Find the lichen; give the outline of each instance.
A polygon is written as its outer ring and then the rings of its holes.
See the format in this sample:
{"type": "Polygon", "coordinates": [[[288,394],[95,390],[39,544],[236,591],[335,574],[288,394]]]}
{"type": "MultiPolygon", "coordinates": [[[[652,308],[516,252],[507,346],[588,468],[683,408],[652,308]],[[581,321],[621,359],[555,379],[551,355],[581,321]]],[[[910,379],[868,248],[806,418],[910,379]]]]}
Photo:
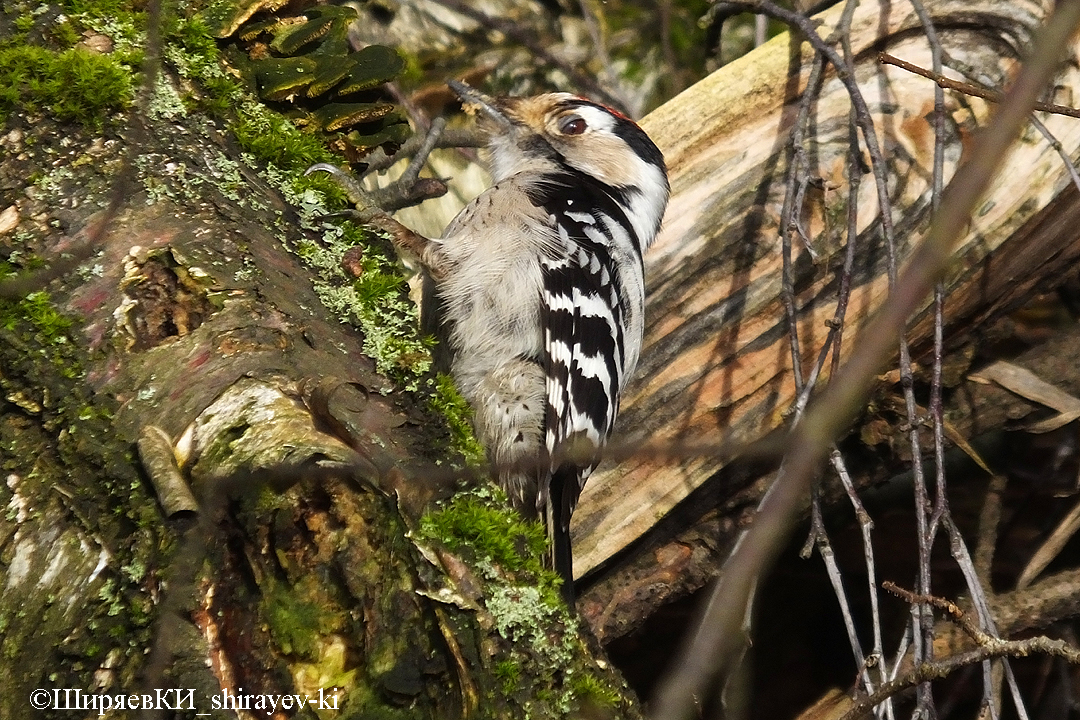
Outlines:
{"type": "Polygon", "coordinates": [[[564,717],[577,709],[614,707],[625,701],[616,678],[590,661],[591,652],[583,643],[577,621],[560,598],[560,576],[545,568],[542,560],[547,554],[547,538],[541,523],[526,521],[508,507],[504,493],[490,485],[460,492],[423,517],[417,539],[426,544],[440,545],[462,559],[485,584],[478,600],[501,642],[492,643],[485,652],[490,656],[489,670],[499,694],[497,702],[514,708],[510,716],[526,718],[564,717]]]}
{"type": "MultiPolygon", "coordinates": [[[[319,238],[318,242],[293,240],[295,229],[282,225],[279,237],[286,246],[291,248],[316,272],[313,287],[325,306],[344,322],[357,325],[363,333],[365,353],[375,361],[376,369],[409,391],[420,390],[431,367],[430,341],[420,336],[416,306],[408,297],[405,279],[397,262],[389,257],[383,249],[388,243],[362,228],[350,222],[334,224],[322,219],[340,206],[341,199],[329,196],[310,183],[295,181],[293,176],[273,165],[268,165],[263,174],[297,210],[300,228],[319,238]],[[342,263],[347,252],[350,258],[350,269],[347,275],[342,263]]],[[[304,152],[304,146],[278,145],[279,150],[287,155],[282,159],[289,164],[306,162],[310,157],[295,158],[292,152],[304,152]]]]}
{"type": "Polygon", "coordinates": [[[153,93],[147,107],[148,114],[155,119],[172,120],[183,116],[188,112],[179,93],[170,82],[163,81],[155,84],[153,93]]]}

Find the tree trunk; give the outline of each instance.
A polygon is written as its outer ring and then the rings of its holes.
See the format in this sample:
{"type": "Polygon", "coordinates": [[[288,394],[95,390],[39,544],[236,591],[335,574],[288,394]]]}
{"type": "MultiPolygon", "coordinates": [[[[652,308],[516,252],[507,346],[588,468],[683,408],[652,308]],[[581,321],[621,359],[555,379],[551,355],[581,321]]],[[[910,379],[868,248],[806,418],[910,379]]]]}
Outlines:
{"type": "MultiPolygon", "coordinates": [[[[542,569],[542,529],[523,522],[486,490],[469,491],[436,508],[431,500],[449,497],[460,474],[438,393],[423,387],[426,352],[406,311],[407,287],[399,280],[367,306],[356,287],[386,286],[377,276],[379,239],[317,221],[316,196],[298,195],[293,183],[300,171],[254,164],[215,120],[200,112],[161,108],[158,98],[192,90],[169,64],[151,103],[110,116],[99,134],[24,107],[6,118],[2,164],[4,256],[27,269],[22,277],[0,279],[3,412],[0,422],[8,513],[0,521],[4,568],[0,594],[0,717],[79,717],[111,709],[117,717],[267,716],[298,717],[639,717],[631,692],[561,603],[554,575],[542,569]],[[34,254],[62,267],[66,253],[77,269],[34,273],[34,254]],[[371,247],[349,246],[349,236],[371,247]]],[[[175,35],[165,45],[172,62],[192,62],[175,35]]]]}

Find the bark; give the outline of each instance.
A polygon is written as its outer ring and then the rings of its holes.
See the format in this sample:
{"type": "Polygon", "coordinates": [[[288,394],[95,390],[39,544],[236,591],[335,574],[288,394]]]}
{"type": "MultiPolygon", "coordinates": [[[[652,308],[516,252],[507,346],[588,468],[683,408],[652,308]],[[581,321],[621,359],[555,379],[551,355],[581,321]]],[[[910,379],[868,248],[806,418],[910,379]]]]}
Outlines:
{"type": "MultiPolygon", "coordinates": [[[[806,203],[796,219],[806,242],[794,233],[792,271],[801,372],[806,378],[826,341],[836,304],[848,206],[849,94],[833,70],[827,67],[803,143],[793,148],[792,133],[813,54],[798,34],[778,37],[681,94],[642,121],[666,155],[673,192],[662,234],[647,258],[648,324],[640,371],[625,399],[618,427],[623,446],[647,448],[591,477],[575,517],[575,556],[578,575],[591,575],[583,611],[603,638],[624,634],[653,608],[704,584],[714,572],[768,485],[768,464],[752,458],[731,462],[730,446],[743,447],[783,428],[796,397],[789,329],[782,300],[783,264],[778,237],[789,166],[796,151],[808,164],[793,187],[805,190],[806,203]],[[680,442],[713,449],[680,455],[680,442]]],[[[1080,248],[1069,228],[1076,220],[1078,194],[1057,151],[1032,129],[1016,146],[958,247],[946,284],[946,338],[954,348],[982,324],[1053,284],[1072,269],[1080,248]]],[[[908,4],[862,2],[851,19],[852,74],[866,101],[888,170],[888,192],[899,260],[927,228],[934,135],[928,119],[933,107],[934,82],[877,61],[881,50],[924,68],[931,68],[930,50],[918,19],[908,4]]],[[[976,76],[1000,80],[1008,76],[1052,3],[934,3],[925,3],[946,53],[976,76]]],[[[850,350],[850,338],[888,292],[887,257],[874,178],[865,173],[858,187],[856,251],[840,358],[850,350]]],[[[984,124],[991,107],[982,100],[947,91],[946,182],[960,157],[966,138],[984,124]]],[[[1040,115],[1068,156],[1075,156],[1080,139],[1074,120],[1040,115]]],[[[926,310],[914,319],[908,336],[916,360],[929,349],[933,319],[926,310]]],[[[840,5],[817,16],[819,36],[827,37],[841,20],[840,5]]],[[[1066,62],[1056,83],[1066,99],[1080,78],[1066,62]]]]}
{"type": "MultiPolygon", "coordinates": [[[[108,119],[101,133],[58,124],[45,114],[21,110],[6,117],[2,163],[5,256],[22,265],[34,254],[68,269],[1,279],[0,382],[4,391],[0,429],[7,513],[0,521],[3,568],[0,589],[0,717],[62,717],[111,708],[117,717],[231,717],[270,714],[269,698],[297,696],[281,716],[311,717],[639,717],[633,695],[561,604],[553,577],[541,569],[537,530],[482,493],[462,496],[423,526],[418,516],[454,489],[458,456],[431,393],[404,389],[426,378],[406,365],[423,356],[373,359],[374,348],[411,341],[395,308],[407,300],[407,287],[399,281],[381,312],[359,305],[351,291],[369,269],[287,192],[291,182],[242,154],[227,128],[198,111],[149,112],[137,105],[108,119]],[[318,272],[304,258],[329,259],[318,272]]],[[[158,94],[189,87],[168,65],[158,94]]]]}

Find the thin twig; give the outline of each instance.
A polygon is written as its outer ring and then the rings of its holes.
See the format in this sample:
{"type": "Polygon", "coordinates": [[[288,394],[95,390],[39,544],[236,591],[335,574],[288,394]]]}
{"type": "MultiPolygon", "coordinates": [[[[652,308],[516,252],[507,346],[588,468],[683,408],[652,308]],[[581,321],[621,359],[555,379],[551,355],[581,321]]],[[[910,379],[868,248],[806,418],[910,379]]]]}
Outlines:
{"type": "Polygon", "coordinates": [[[803,142],[810,109],[821,87],[821,80],[824,68],[824,58],[820,53],[816,53],[791,133],[789,162],[786,188],[780,219],[780,229],[782,260],[781,283],[781,300],[784,307],[789,336],[789,347],[796,393],[801,394],[803,390],[803,380],[801,366],[801,352],[798,334],[797,312],[793,282],[791,234],[802,211],[802,195],[797,189],[806,172],[807,164],[803,142]]]}
{"type": "Polygon", "coordinates": [[[1031,123],[1050,145],[1058,154],[1066,168],[1075,187],[1080,191],[1080,172],[1070,156],[1061,143],[1051,132],[1036,116],[1032,115],[1029,119],[1031,123]]]}
{"type": "Polygon", "coordinates": [[[942,679],[967,666],[996,658],[1013,657],[1027,657],[1034,654],[1043,654],[1064,659],[1072,664],[1080,664],[1080,651],[1059,640],[1040,636],[1016,641],[997,640],[991,645],[915,666],[910,672],[884,685],[868,696],[859,700],[840,720],[857,720],[866,716],[873,708],[899,692],[925,682],[942,679]]]}
{"type": "MultiPolygon", "coordinates": [[[[915,406],[914,393],[910,380],[910,365],[902,358],[901,375],[908,374],[903,388],[908,409],[908,422],[913,426],[911,434],[914,471],[919,558],[919,590],[924,594],[930,594],[930,552],[935,539],[940,515],[948,511],[945,489],[944,446],[942,428],[941,376],[942,366],[943,284],[939,281],[934,288],[934,358],[931,384],[930,411],[933,430],[936,494],[932,517],[926,518],[930,511],[921,462],[921,450],[919,446],[918,411],[911,412],[915,406]]],[[[934,89],[933,127],[935,136],[931,190],[931,211],[936,214],[940,206],[943,183],[945,120],[944,92],[939,83],[934,89]]],[[[925,603],[913,605],[917,619],[916,636],[921,625],[922,643],[915,643],[915,663],[933,659],[933,614],[927,611],[925,603]]],[[[911,0],[913,9],[919,19],[931,49],[933,71],[939,75],[942,71],[942,49],[930,16],[919,0],[911,0]]],[[[928,717],[934,717],[932,689],[929,683],[922,683],[917,690],[917,711],[928,717]]]]}
{"type": "MultiPolygon", "coordinates": [[[[943,519],[950,541],[950,551],[964,577],[971,601],[975,609],[981,628],[986,632],[995,636],[998,632],[985,590],[980,580],[962,535],[950,515],[946,514],[943,519]]],[[[1027,720],[1028,716],[1025,704],[1010,663],[1003,659],[1003,669],[1014,705],[1021,720],[1027,720]]],[[[994,700],[996,693],[992,679],[989,675],[992,670],[988,661],[984,666],[986,697],[992,715],[996,717],[998,703],[994,700]]]]}
{"type": "Polygon", "coordinates": [[[975,650],[928,662],[915,664],[909,673],[885,684],[875,692],[857,702],[853,708],[843,715],[841,720],[855,720],[864,716],[877,705],[904,689],[946,677],[962,667],[988,661],[993,658],[1024,657],[1038,653],[1061,658],[1072,664],[1080,664],[1080,650],[1062,641],[1043,636],[1017,641],[1001,639],[985,632],[955,604],[942,598],[909,592],[889,582],[885,582],[882,587],[912,604],[926,604],[935,606],[947,613],[950,619],[963,629],[979,647],[975,650]]]}
{"type": "MultiPolygon", "coordinates": [[[[854,113],[850,125],[848,222],[844,264],[840,274],[837,307],[828,325],[830,329],[805,384],[801,383],[801,369],[798,363],[798,337],[795,324],[794,290],[790,279],[791,231],[799,231],[812,258],[816,259],[812,246],[798,224],[807,183],[805,150],[802,135],[808,120],[809,109],[820,90],[824,59],[821,53],[816,53],[792,133],[792,155],[789,167],[784,205],[780,220],[784,262],[782,290],[789,329],[797,394],[792,423],[798,423],[831,351],[834,373],[840,356],[840,342],[850,292],[851,274],[858,235],[858,189],[862,166],[854,113]]],[[[821,515],[819,489],[815,482],[812,492],[811,530],[802,554],[807,556],[812,545],[817,545],[842,613],[859,676],[867,692],[872,692],[875,686],[852,619],[850,607],[839,568],[835,561],[821,515]]],[[[854,507],[862,530],[869,582],[868,586],[873,616],[873,657],[882,658],[882,639],[871,531],[873,524],[858,498],[841,453],[834,445],[831,454],[832,462],[854,507]]],[[[836,29],[826,42],[841,42],[849,71],[852,66],[850,46],[850,24],[857,2],[848,0],[836,29]]],[[[877,662],[878,672],[883,683],[885,668],[877,662]]],[[[891,706],[885,710],[891,717],[891,706]]]]}
{"type": "MultiPolygon", "coordinates": [[[[879,216],[883,236],[887,246],[893,243],[892,207],[888,192],[887,177],[887,168],[871,115],[862,92],[854,78],[854,73],[835,50],[817,34],[813,21],[804,15],[785,9],[768,0],[757,0],[753,2],[729,2],[717,3],[716,8],[741,10],[747,12],[760,12],[775,18],[799,30],[814,50],[824,55],[834,68],[837,76],[847,91],[856,114],[857,123],[866,143],[879,204],[879,216]]],[[[890,269],[890,288],[895,281],[895,269],[890,269]]]]}
{"type": "Polygon", "coordinates": [[[427,115],[412,99],[409,94],[405,93],[397,82],[391,81],[384,85],[385,90],[391,97],[404,111],[418,132],[425,133],[430,126],[431,120],[427,115]]]}
{"type": "Polygon", "coordinates": [[[663,76],[666,88],[665,96],[674,97],[684,88],[683,75],[679,71],[680,63],[672,42],[672,0],[662,0],[658,5],[658,12],[661,53],[666,71],[663,76]]]}
{"type": "Polygon", "coordinates": [[[816,546],[824,562],[830,583],[838,600],[848,639],[864,684],[868,692],[872,692],[874,687],[869,675],[865,656],[862,651],[850,606],[844,589],[842,576],[830,543],[822,525],[816,546]]]}
{"type": "Polygon", "coordinates": [[[320,171],[329,173],[345,192],[350,202],[356,206],[356,211],[335,212],[330,217],[348,217],[365,224],[373,224],[376,216],[418,204],[425,200],[444,195],[446,191],[445,181],[437,178],[419,178],[419,174],[439,140],[446,126],[446,118],[440,117],[434,120],[417,147],[414,155],[399,178],[387,186],[369,190],[361,185],[359,177],[328,163],[319,163],[308,168],[305,175],[320,171]]]}
{"type": "MultiPolygon", "coordinates": [[[[868,595],[871,606],[873,645],[871,655],[879,658],[877,665],[881,682],[885,681],[883,662],[879,662],[883,655],[883,645],[877,588],[875,555],[872,538],[873,522],[859,498],[841,453],[834,446],[830,454],[831,463],[840,480],[853,507],[860,528],[867,574],[868,595]]],[[[868,692],[872,691],[875,684],[864,678],[864,683],[868,692]]],[[[857,662],[862,656],[861,646],[856,653],[857,662]]]]}
{"type": "MultiPolygon", "coordinates": [[[[806,124],[810,106],[820,90],[824,59],[822,53],[816,53],[794,126],[792,142],[793,154],[789,171],[780,222],[784,263],[781,294],[788,322],[797,397],[793,409],[792,423],[798,422],[815,387],[829,352],[833,354],[832,373],[836,371],[840,353],[839,347],[849,298],[857,238],[858,194],[862,171],[857,130],[852,129],[850,137],[848,221],[844,263],[840,274],[837,304],[833,317],[828,322],[829,332],[806,381],[802,383],[790,261],[790,231],[793,225],[806,240],[805,246],[812,259],[816,260],[816,253],[795,219],[801,214],[803,183],[793,199],[793,189],[800,174],[799,169],[806,164],[801,130],[806,124]]],[[[840,41],[845,48],[845,62],[851,67],[849,39],[850,23],[858,4],[857,0],[847,0],[836,29],[825,42],[840,41]]],[[[849,127],[855,128],[853,116],[849,127]]]]}
{"type": "MultiPolygon", "coordinates": [[[[929,409],[932,422],[936,476],[936,496],[926,543],[931,546],[940,523],[944,522],[948,530],[952,555],[963,573],[983,629],[996,632],[994,622],[986,601],[986,590],[976,569],[966,545],[951,516],[946,491],[944,427],[942,392],[944,293],[943,283],[939,281],[934,287],[934,330],[933,363],[929,409]]],[[[932,210],[936,213],[939,207],[943,183],[944,161],[945,116],[944,90],[941,83],[936,83],[935,89],[934,129],[935,141],[932,181],[932,210]]],[[[919,18],[931,47],[933,74],[943,78],[943,51],[931,19],[920,0],[911,0],[913,8],[919,18]]],[[[997,720],[999,714],[1000,696],[992,663],[987,660],[982,663],[983,687],[983,702],[990,714],[991,720],[997,720]]],[[[1002,664],[1013,701],[1020,719],[1027,720],[1026,706],[1008,660],[1003,658],[1002,664]]],[[[929,556],[927,566],[919,572],[929,577],[929,556]]]]}
{"type": "MultiPolygon", "coordinates": [[[[403,158],[408,157],[413,157],[427,140],[427,132],[418,132],[413,135],[392,155],[387,155],[380,146],[362,160],[367,167],[360,173],[360,177],[389,168],[403,158]]],[[[455,128],[443,130],[435,143],[434,148],[459,148],[468,147],[473,148],[484,147],[487,142],[487,136],[480,132],[473,129],[464,130],[455,128]]]]}
{"type": "MultiPolygon", "coordinates": [[[[935,81],[941,87],[956,90],[965,94],[975,96],[996,103],[1004,102],[1005,94],[1000,92],[986,89],[969,83],[953,80],[937,72],[930,71],[895,57],[882,51],[878,56],[881,63],[893,65],[935,81]]],[[[1037,101],[1033,105],[1034,110],[1080,118],[1080,109],[1037,101]]]]}
{"type": "Polygon", "coordinates": [[[978,531],[978,539],[974,556],[974,566],[979,577],[983,583],[990,583],[992,564],[998,536],[998,526],[1000,521],[1002,497],[1008,480],[1004,475],[996,474],[991,476],[983,502],[983,506],[980,513],[978,531]]]}

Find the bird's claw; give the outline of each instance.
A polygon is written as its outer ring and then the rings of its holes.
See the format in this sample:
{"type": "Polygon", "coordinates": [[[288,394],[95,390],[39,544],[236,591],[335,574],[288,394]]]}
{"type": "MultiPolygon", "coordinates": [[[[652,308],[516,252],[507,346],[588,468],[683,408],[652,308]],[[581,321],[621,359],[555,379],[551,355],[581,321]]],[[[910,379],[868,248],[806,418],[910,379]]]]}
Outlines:
{"type": "Polygon", "coordinates": [[[376,203],[372,202],[368,193],[360,184],[359,180],[351,173],[329,163],[317,163],[304,170],[304,177],[317,172],[324,172],[330,175],[334,182],[345,192],[348,199],[361,213],[368,212],[373,212],[377,210],[376,203]]]}

